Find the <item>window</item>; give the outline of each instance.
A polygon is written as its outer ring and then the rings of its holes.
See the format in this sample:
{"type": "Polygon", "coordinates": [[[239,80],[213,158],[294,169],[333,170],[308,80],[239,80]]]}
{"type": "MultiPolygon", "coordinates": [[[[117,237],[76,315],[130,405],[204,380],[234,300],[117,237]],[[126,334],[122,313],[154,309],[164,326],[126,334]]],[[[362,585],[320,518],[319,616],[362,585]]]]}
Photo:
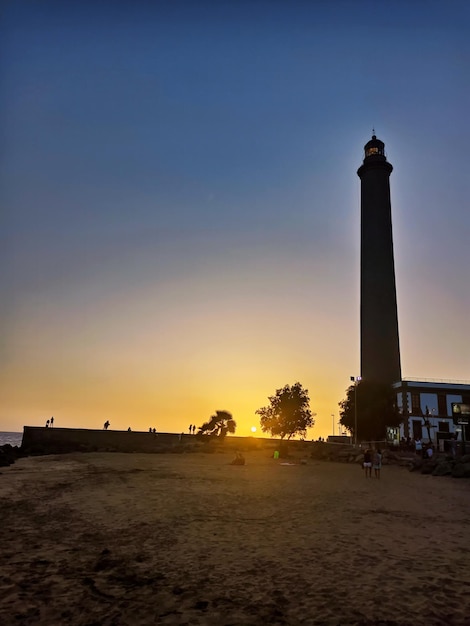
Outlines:
{"type": "Polygon", "coordinates": [[[438,394],[438,412],[439,416],[446,416],[447,414],[447,408],[446,395],[444,394],[438,394]]]}
{"type": "Polygon", "coordinates": [[[411,396],[411,410],[412,414],[421,414],[420,399],[420,394],[418,393],[412,393],[411,396]]]}
{"type": "Polygon", "coordinates": [[[379,153],[379,149],[376,147],[371,147],[366,150],[366,156],[369,156],[373,154],[377,154],[379,153]]]}

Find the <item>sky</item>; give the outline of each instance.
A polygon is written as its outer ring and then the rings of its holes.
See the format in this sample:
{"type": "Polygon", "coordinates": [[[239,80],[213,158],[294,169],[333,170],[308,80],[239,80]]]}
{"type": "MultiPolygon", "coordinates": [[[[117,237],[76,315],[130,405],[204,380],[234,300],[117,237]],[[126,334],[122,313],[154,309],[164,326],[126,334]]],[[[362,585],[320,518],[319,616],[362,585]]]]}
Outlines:
{"type": "Polygon", "coordinates": [[[308,390],[316,422],[309,439],[338,432],[339,406],[352,377],[360,374],[359,333],[360,181],[356,174],[373,127],[395,169],[390,178],[402,370],[403,377],[470,380],[470,212],[469,207],[470,5],[466,2],[269,1],[37,2],[21,0],[4,4],[0,30],[0,227],[0,315],[1,333],[0,430],[21,431],[24,425],[43,425],[53,414],[56,427],[99,428],[109,419],[111,428],[179,432],[204,422],[217,410],[231,411],[241,436],[260,423],[255,413],[279,387],[299,381],[308,390]]]}

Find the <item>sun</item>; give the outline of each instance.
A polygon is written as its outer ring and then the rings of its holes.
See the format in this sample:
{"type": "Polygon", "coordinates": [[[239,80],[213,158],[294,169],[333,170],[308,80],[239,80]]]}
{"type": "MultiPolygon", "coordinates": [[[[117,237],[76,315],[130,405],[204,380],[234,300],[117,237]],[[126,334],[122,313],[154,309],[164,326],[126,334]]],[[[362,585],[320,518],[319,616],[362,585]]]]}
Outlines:
{"type": "Polygon", "coordinates": [[[251,427],[251,432],[254,433],[256,432],[257,428],[254,426],[251,427]]]}

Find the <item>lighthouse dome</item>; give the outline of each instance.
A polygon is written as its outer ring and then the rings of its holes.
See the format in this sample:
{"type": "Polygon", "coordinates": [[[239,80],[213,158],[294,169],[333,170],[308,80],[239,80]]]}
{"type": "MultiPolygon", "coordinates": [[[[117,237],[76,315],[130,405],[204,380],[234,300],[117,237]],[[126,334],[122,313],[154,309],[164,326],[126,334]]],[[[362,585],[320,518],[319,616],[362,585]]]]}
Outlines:
{"type": "Polygon", "coordinates": [[[368,157],[378,155],[385,157],[385,149],[384,151],[385,146],[383,142],[377,138],[374,133],[370,141],[368,141],[364,147],[365,157],[368,157]]]}

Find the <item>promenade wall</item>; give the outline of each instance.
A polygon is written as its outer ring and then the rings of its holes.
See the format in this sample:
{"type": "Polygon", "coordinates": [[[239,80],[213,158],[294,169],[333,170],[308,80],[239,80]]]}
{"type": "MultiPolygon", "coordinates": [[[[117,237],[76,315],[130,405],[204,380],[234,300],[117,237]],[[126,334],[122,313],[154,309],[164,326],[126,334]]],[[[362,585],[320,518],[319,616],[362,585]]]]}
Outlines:
{"type": "MultiPolygon", "coordinates": [[[[22,442],[22,450],[27,454],[52,454],[73,451],[108,451],[131,452],[173,452],[194,451],[215,448],[222,446],[227,450],[236,450],[265,449],[273,452],[279,449],[280,443],[279,439],[248,437],[227,436],[222,443],[215,439],[209,440],[195,435],[171,433],[159,433],[155,434],[148,432],[107,430],[52,428],[24,426],[22,442]]],[[[308,453],[312,443],[293,440],[289,442],[289,450],[308,453]]]]}

